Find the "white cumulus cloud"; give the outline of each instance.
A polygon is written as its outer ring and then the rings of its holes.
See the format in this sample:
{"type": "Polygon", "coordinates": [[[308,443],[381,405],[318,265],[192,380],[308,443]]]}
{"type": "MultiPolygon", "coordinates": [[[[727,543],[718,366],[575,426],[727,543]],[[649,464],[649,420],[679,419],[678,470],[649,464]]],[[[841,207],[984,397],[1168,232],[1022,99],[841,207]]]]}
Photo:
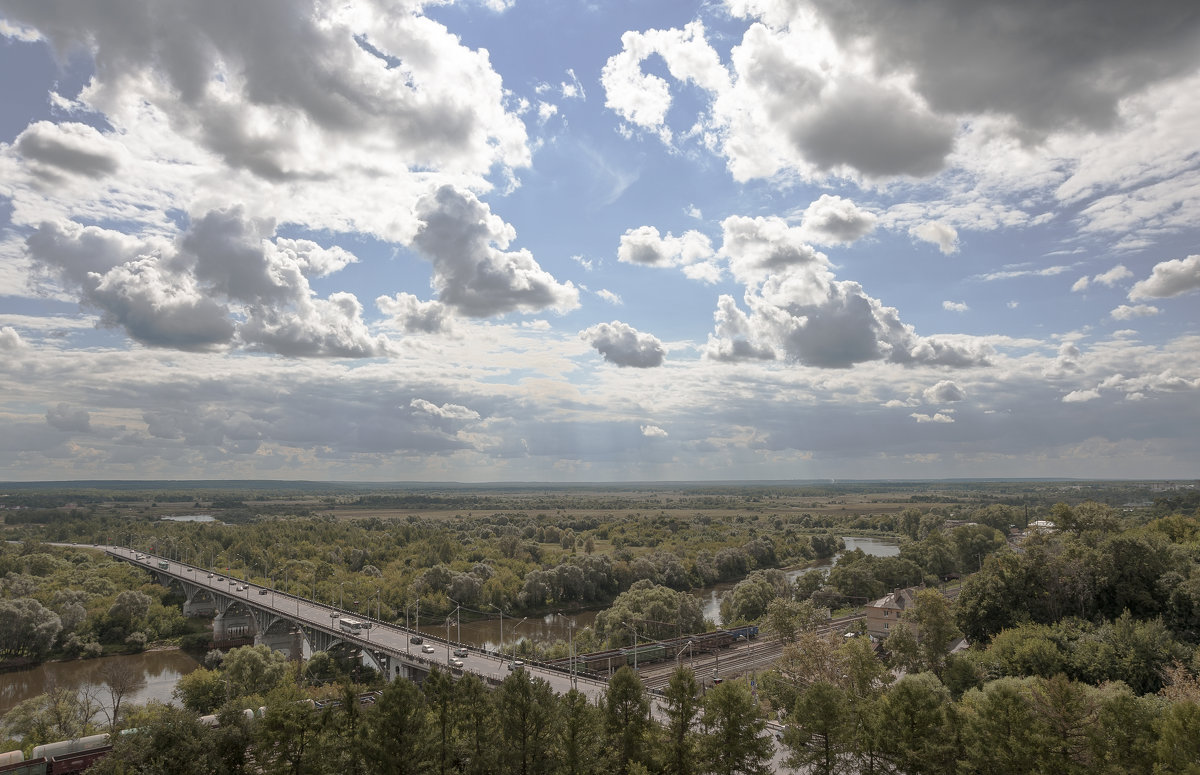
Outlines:
{"type": "Polygon", "coordinates": [[[1183,258],[1157,263],[1153,269],[1150,277],[1135,284],[1128,295],[1131,300],[1150,298],[1168,298],[1200,290],[1200,253],[1183,258]]]}
{"type": "Polygon", "coordinates": [[[1151,316],[1159,314],[1161,310],[1151,305],[1139,304],[1137,305],[1121,305],[1113,309],[1110,314],[1112,318],[1123,321],[1137,318],[1151,316]]]}
{"type": "Polygon", "coordinates": [[[604,360],[621,367],[650,368],[661,366],[665,357],[665,349],[660,341],[651,334],[643,333],[620,321],[614,321],[610,323],[601,323],[580,332],[580,338],[586,341],[600,353],[604,360]]]}

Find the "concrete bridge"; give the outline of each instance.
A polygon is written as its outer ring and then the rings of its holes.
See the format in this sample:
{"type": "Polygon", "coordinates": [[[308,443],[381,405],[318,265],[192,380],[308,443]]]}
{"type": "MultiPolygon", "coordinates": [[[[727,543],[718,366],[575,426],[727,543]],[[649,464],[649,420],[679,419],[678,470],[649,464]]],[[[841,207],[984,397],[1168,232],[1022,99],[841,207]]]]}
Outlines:
{"type": "MultiPolygon", "coordinates": [[[[308,658],[317,651],[327,651],[344,644],[361,652],[362,663],[379,671],[391,681],[400,676],[420,683],[434,667],[458,676],[470,672],[497,686],[513,668],[512,660],[477,648],[439,638],[355,612],[346,611],[195,566],[119,546],[97,547],[113,558],[130,563],[151,573],[159,583],[180,588],[186,599],[183,610],[185,615],[213,614],[214,640],[253,638],[255,644],[264,644],[293,656],[308,658]],[[412,638],[419,635],[422,642],[414,645],[412,638]]],[[[593,676],[582,676],[558,666],[527,662],[522,669],[547,681],[556,693],[566,693],[573,685],[595,702],[606,689],[606,682],[593,676]]]]}

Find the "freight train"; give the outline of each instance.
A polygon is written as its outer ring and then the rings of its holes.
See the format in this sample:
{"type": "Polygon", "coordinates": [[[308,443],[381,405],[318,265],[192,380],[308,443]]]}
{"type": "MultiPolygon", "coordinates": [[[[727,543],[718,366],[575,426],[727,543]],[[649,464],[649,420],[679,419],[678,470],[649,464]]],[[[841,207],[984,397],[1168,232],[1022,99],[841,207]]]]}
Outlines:
{"type": "MultiPolygon", "coordinates": [[[[610,672],[621,665],[646,664],[672,659],[689,648],[696,653],[712,652],[717,649],[729,647],[738,642],[758,637],[759,631],[757,624],[734,628],[717,630],[705,633],[664,640],[640,645],[636,648],[621,648],[576,655],[576,664],[580,669],[598,672],[610,672]]],[[[551,663],[566,668],[570,663],[570,659],[560,659],[551,663]]]]}
{"type": "MultiPolygon", "coordinates": [[[[0,754],[0,775],[71,775],[84,772],[92,763],[108,754],[112,749],[108,734],[97,734],[76,739],[43,744],[34,747],[28,759],[24,758],[23,750],[15,750],[0,754]]],[[[330,701],[318,703],[311,699],[305,699],[298,702],[314,711],[322,707],[340,705],[340,701],[330,701]]],[[[262,717],[266,711],[266,707],[259,707],[257,711],[248,708],[241,711],[246,720],[253,721],[262,717]]],[[[220,726],[215,713],[199,717],[200,724],[209,727],[220,726]]],[[[374,704],[380,692],[369,692],[359,696],[360,704],[374,704]]],[[[137,728],[121,730],[120,735],[136,733],[137,728]]]]}
{"type": "Polygon", "coordinates": [[[18,750],[0,754],[0,775],[64,775],[83,772],[97,760],[108,754],[112,746],[108,744],[109,734],[99,734],[72,740],[49,743],[34,747],[28,760],[24,758],[22,751],[18,750]]]}

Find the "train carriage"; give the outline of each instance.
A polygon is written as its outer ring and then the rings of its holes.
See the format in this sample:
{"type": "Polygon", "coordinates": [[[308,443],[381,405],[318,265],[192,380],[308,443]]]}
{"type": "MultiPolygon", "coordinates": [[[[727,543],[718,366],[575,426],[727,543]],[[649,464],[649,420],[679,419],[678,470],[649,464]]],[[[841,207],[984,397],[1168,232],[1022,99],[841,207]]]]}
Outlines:
{"type": "Polygon", "coordinates": [[[47,775],[48,761],[43,757],[25,760],[21,751],[15,751],[4,754],[0,761],[0,775],[47,775]],[[18,755],[14,758],[12,754],[18,755]]]}

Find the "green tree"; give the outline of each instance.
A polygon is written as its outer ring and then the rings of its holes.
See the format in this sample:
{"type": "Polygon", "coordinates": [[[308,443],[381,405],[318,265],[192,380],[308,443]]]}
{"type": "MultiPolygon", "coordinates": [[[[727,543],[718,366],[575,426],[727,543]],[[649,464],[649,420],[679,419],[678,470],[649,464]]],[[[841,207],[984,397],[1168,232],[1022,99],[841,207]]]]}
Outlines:
{"type": "Polygon", "coordinates": [[[1126,681],[1136,693],[1156,692],[1161,689],[1164,672],[1169,665],[1184,658],[1186,649],[1174,640],[1160,619],[1139,621],[1128,610],[1100,632],[1111,646],[1116,662],[1109,677],[1126,681]]]}
{"type": "Polygon", "coordinates": [[[919,530],[921,522],[921,512],[915,508],[908,508],[901,512],[897,519],[897,530],[906,535],[913,541],[919,540],[919,530]]]}
{"type": "Polygon", "coordinates": [[[766,615],[770,602],[790,593],[790,588],[784,575],[780,570],[758,570],[745,579],[737,583],[724,597],[721,602],[721,617],[727,623],[754,621],[766,615]]]}
{"type": "Polygon", "coordinates": [[[221,671],[200,667],[180,677],[173,691],[173,696],[181,702],[184,708],[199,714],[211,713],[221,706],[227,696],[226,683],[221,671]]]}
{"type": "Polygon", "coordinates": [[[108,617],[115,624],[128,630],[146,618],[153,600],[150,596],[140,591],[132,590],[126,590],[119,593],[115,601],[108,610],[108,617]]]}
{"type": "Polygon", "coordinates": [[[794,641],[798,633],[814,629],[830,619],[830,609],[817,606],[809,600],[795,601],[777,597],[771,600],[767,605],[766,618],[764,629],[779,636],[785,643],[794,641]]]}
{"type": "Polygon", "coordinates": [[[292,684],[282,684],[270,690],[266,697],[264,714],[253,727],[254,758],[268,775],[299,775],[309,769],[317,758],[325,753],[315,744],[319,735],[318,721],[298,689],[292,684]]]}
{"type": "Polygon", "coordinates": [[[957,565],[960,570],[966,572],[974,572],[981,569],[985,558],[1008,545],[1003,534],[994,528],[984,525],[966,525],[953,530],[950,537],[956,556],[957,565]]]}
{"type": "Polygon", "coordinates": [[[599,710],[588,702],[586,696],[573,688],[563,696],[559,704],[557,751],[559,764],[557,772],[563,775],[589,775],[600,772],[599,763],[601,759],[600,746],[603,737],[599,710]]]}
{"type": "Polygon", "coordinates": [[[1046,733],[1041,765],[1053,772],[1068,775],[1084,773],[1091,768],[1091,735],[1095,727],[1098,707],[1091,688],[1069,680],[1065,675],[1060,674],[1049,679],[1035,679],[1030,688],[1032,707],[1046,733]]]}
{"type": "Polygon", "coordinates": [[[904,676],[884,695],[880,708],[881,713],[880,724],[884,733],[880,739],[880,750],[899,771],[912,775],[951,773],[956,754],[954,738],[947,734],[947,707],[950,701],[948,692],[933,673],[918,673],[904,676]]]}
{"type": "Polygon", "coordinates": [[[663,772],[669,775],[691,775],[695,772],[696,742],[692,729],[693,723],[700,709],[698,698],[699,686],[692,671],[681,665],[671,674],[664,695],[666,702],[665,751],[663,772]]]}
{"type": "Polygon", "coordinates": [[[1029,699],[1025,683],[1021,679],[1003,678],[989,683],[982,689],[976,689],[966,692],[961,703],[963,718],[963,772],[984,775],[992,773],[1009,773],[1016,775],[1039,772],[1042,755],[1042,739],[1041,726],[1029,699]]]}
{"type": "Polygon", "coordinates": [[[423,696],[415,684],[405,679],[397,679],[387,684],[372,711],[366,716],[368,732],[367,759],[374,771],[383,775],[415,775],[426,771],[429,758],[423,696]]]}
{"type": "Polygon", "coordinates": [[[24,700],[9,710],[0,721],[0,729],[5,737],[22,738],[26,744],[35,745],[94,734],[100,730],[94,722],[101,709],[94,692],[88,689],[79,692],[63,687],[57,687],[44,694],[24,700]]]}
{"type": "Polygon", "coordinates": [[[254,695],[263,695],[288,682],[291,677],[292,666],[284,654],[261,644],[232,649],[225,656],[221,664],[220,670],[227,686],[229,699],[254,695]]]}
{"type": "Polygon", "coordinates": [[[605,732],[614,761],[614,770],[622,775],[628,775],[632,764],[648,762],[651,727],[649,702],[641,678],[627,665],[619,669],[610,680],[602,704],[605,732]]]}
{"type": "Polygon", "coordinates": [[[617,596],[610,608],[600,612],[595,619],[596,632],[614,647],[632,644],[633,636],[628,624],[635,626],[640,637],[655,639],[674,636],[681,632],[699,632],[703,627],[703,613],[698,599],[685,591],[679,591],[642,579],[632,584],[628,590],[617,596]]]}
{"type": "Polygon", "coordinates": [[[1200,775],[1200,704],[1188,701],[1172,703],[1159,720],[1158,727],[1157,761],[1154,773],[1164,775],[1200,775]]]}
{"type": "Polygon", "coordinates": [[[704,772],[716,775],[766,775],[773,748],[772,740],[765,732],[766,724],[759,714],[747,683],[741,680],[725,682],[708,691],[704,697],[701,724],[703,730],[700,746],[704,772]]]}
{"type": "Polygon", "coordinates": [[[852,749],[855,725],[852,710],[843,690],[826,682],[818,682],[811,685],[800,694],[784,732],[783,742],[789,751],[787,766],[796,769],[811,768],[812,772],[828,775],[843,771],[844,757],[852,749]]]}
{"type": "Polygon", "coordinates": [[[916,625],[921,661],[926,668],[940,675],[950,646],[962,635],[955,624],[948,600],[938,590],[926,588],[918,591],[912,607],[904,613],[904,620],[916,625]]]}
{"type": "Polygon", "coordinates": [[[62,628],[60,617],[51,610],[44,607],[38,600],[31,598],[20,598],[12,600],[0,600],[0,656],[24,656],[40,659],[51,650],[62,628]]]}
{"type": "Polygon", "coordinates": [[[1089,734],[1091,768],[1100,775],[1122,775],[1126,773],[1149,772],[1153,770],[1157,740],[1154,725],[1160,706],[1157,698],[1141,698],[1134,695],[1126,684],[1115,682],[1101,687],[1098,693],[1099,706],[1095,722],[1089,734]]]}
{"type": "Polygon", "coordinates": [[[139,718],[137,730],[113,737],[113,749],[110,755],[91,767],[87,772],[103,775],[207,775],[219,771],[221,764],[214,751],[214,732],[200,723],[196,715],[186,710],[167,705],[156,704],[139,718]]]}
{"type": "Polygon", "coordinates": [[[551,723],[554,707],[554,695],[547,682],[540,678],[531,678],[526,670],[515,670],[501,683],[497,705],[500,735],[499,758],[504,771],[518,775],[532,775],[548,772],[550,768],[549,752],[552,739],[551,723]]]}
{"type": "Polygon", "coordinates": [[[320,757],[322,763],[329,771],[345,775],[363,775],[366,771],[365,753],[368,729],[355,687],[350,684],[341,685],[340,706],[328,708],[322,722],[321,748],[323,752],[320,757]]]}
{"type": "Polygon", "coordinates": [[[985,564],[982,570],[966,580],[955,603],[955,622],[964,635],[973,643],[984,644],[1002,630],[1016,625],[1028,616],[1028,609],[1024,602],[1027,598],[1027,574],[1020,558],[1014,554],[1005,554],[994,558],[985,564]]]}
{"type": "Polygon", "coordinates": [[[464,771],[470,775],[483,775],[495,771],[495,712],[492,693],[488,691],[479,677],[473,674],[465,674],[455,685],[458,712],[457,726],[464,740],[464,771]]]}
{"type": "Polygon", "coordinates": [[[452,756],[452,738],[455,710],[455,694],[453,682],[448,674],[434,667],[422,685],[430,720],[426,723],[433,735],[433,749],[435,768],[439,775],[445,775],[452,756]]]}
{"type": "Polygon", "coordinates": [[[898,669],[908,672],[917,672],[921,669],[923,662],[920,645],[913,628],[902,622],[897,622],[884,642],[884,648],[889,656],[889,664],[898,669]]]}

